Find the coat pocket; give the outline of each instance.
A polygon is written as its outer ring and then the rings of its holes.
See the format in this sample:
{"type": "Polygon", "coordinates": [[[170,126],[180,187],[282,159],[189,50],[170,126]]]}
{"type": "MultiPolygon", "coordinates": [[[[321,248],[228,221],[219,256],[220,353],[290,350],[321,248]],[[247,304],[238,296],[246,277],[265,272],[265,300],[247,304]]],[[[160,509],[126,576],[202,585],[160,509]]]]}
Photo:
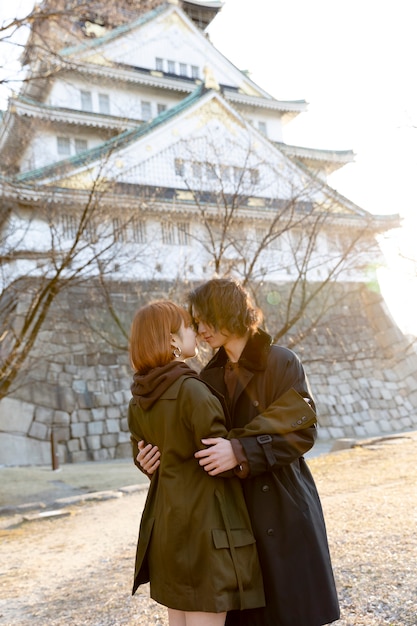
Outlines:
{"type": "Polygon", "coordinates": [[[216,549],[229,549],[232,547],[236,548],[251,545],[255,543],[255,539],[252,533],[247,529],[231,529],[230,534],[233,545],[231,547],[230,544],[228,534],[224,529],[212,529],[213,542],[216,549]]]}

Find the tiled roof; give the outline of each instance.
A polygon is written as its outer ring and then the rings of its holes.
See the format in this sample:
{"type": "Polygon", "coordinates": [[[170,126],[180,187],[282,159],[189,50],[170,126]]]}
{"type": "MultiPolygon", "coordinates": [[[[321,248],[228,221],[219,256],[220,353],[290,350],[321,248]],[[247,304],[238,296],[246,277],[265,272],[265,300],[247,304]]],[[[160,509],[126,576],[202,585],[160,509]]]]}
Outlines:
{"type": "Polygon", "coordinates": [[[154,9],[145,13],[132,22],[124,24],[118,27],[101,37],[91,39],[81,44],[62,49],[59,54],[63,56],[67,56],[90,49],[93,49],[111,41],[129,31],[150,21],[166,10],[167,6],[166,4],[162,4],[154,9]]]}
{"type": "Polygon", "coordinates": [[[15,182],[27,182],[48,177],[57,174],[61,171],[66,171],[70,168],[74,169],[80,166],[87,165],[97,160],[111,151],[126,146],[152,131],[160,125],[173,118],[199,100],[207,91],[204,85],[200,85],[195,91],[185,98],[177,105],[166,110],[156,117],[148,122],[140,125],[136,128],[127,130],[94,148],[85,151],[72,157],[60,161],[19,175],[15,177],[15,182]]]}

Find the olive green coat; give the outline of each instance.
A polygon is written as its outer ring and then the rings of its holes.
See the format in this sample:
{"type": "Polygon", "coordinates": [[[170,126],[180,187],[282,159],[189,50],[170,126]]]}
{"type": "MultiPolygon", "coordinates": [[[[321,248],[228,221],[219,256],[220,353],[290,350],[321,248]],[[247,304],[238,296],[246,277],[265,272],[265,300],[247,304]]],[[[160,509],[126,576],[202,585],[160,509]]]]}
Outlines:
{"type": "Polygon", "coordinates": [[[129,406],[128,419],[134,454],[137,450],[137,441],[144,440],[158,446],[161,452],[161,465],[152,478],[141,521],[137,551],[133,594],[140,584],[150,581],[150,596],[161,604],[178,610],[216,612],[264,606],[263,584],[255,544],[239,478],[210,477],[199,465],[194,456],[196,450],[204,448],[200,439],[211,436],[223,437],[227,435],[224,415],[220,402],[200,380],[182,375],[167,389],[150,409],[145,411],[132,399],[129,406]]]}

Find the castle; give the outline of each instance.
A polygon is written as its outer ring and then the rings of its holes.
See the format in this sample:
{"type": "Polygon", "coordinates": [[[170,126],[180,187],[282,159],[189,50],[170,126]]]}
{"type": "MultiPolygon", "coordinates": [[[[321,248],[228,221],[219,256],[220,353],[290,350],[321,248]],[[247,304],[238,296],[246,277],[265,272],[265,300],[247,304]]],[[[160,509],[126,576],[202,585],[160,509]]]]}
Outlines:
{"type": "Polygon", "coordinates": [[[375,268],[382,259],[376,236],[398,225],[398,216],[374,216],[336,192],[328,182],[332,172],[354,159],[351,151],[332,151],[285,144],[285,125],[308,108],[305,101],[278,101],[228,60],[211,43],[206,30],[214,18],[221,21],[221,3],[216,0],[92,2],[80,14],[71,0],[45,1],[34,12],[33,26],[23,57],[27,78],[18,94],[12,96],[0,124],[2,296],[0,302],[4,330],[0,353],[3,364],[11,354],[20,369],[0,401],[0,463],[18,464],[48,462],[51,436],[56,437],[63,460],[80,461],[129,455],[129,440],[125,415],[131,375],[126,354],[126,334],[134,309],[152,297],[181,297],[188,286],[216,275],[234,275],[249,286],[266,314],[267,327],[276,340],[301,353],[317,400],[322,438],[363,437],[415,427],[417,361],[375,290],[375,268]],[[30,350],[22,359],[22,335],[30,350]],[[39,320],[39,329],[28,339],[39,320]]]}

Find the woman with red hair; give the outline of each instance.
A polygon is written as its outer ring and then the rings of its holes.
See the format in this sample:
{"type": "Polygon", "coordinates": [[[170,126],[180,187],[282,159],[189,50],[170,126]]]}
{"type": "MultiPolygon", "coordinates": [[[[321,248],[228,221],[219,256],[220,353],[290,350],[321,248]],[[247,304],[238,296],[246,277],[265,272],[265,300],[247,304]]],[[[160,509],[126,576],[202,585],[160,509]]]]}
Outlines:
{"type": "Polygon", "coordinates": [[[202,468],[194,456],[195,450],[205,448],[201,441],[205,437],[226,437],[227,433],[224,413],[220,401],[183,360],[196,355],[196,336],[191,317],[186,310],[169,301],[158,301],[143,307],[136,314],[132,324],[130,340],[130,359],[135,372],[128,417],[134,459],[137,453],[139,440],[150,441],[157,445],[162,454],[158,471],[153,474],[141,521],[137,550],[133,595],[141,583],[150,582],[150,596],[161,604],[167,606],[170,626],[223,626],[227,611],[259,607],[264,605],[263,586],[255,543],[239,479],[220,477],[213,479],[202,468]]]}

